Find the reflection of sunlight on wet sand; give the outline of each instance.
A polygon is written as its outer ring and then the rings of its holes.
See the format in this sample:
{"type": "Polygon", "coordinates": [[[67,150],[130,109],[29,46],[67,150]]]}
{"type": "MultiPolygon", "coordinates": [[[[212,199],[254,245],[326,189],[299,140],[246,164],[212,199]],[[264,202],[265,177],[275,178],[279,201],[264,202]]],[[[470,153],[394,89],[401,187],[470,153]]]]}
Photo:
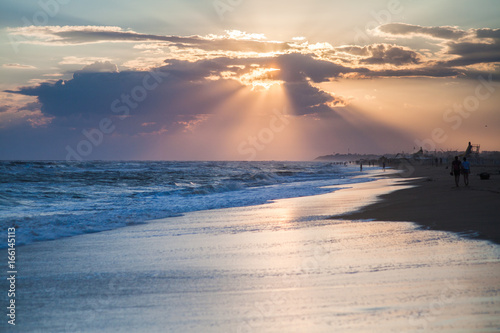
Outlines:
{"type": "MultiPolygon", "coordinates": [[[[468,294],[480,293],[481,280],[467,263],[471,261],[477,262],[476,269],[489,273],[496,268],[490,265],[485,244],[460,240],[457,236],[444,232],[417,230],[412,223],[324,220],[324,216],[346,212],[374,201],[373,195],[382,193],[380,186],[384,181],[354,185],[355,189],[310,197],[285,199],[266,205],[224,210],[224,215],[218,215],[207,227],[224,230],[237,226],[238,232],[230,234],[217,232],[218,252],[213,254],[209,266],[213,269],[240,270],[243,281],[235,283],[245,296],[232,305],[235,316],[241,318],[240,326],[259,331],[270,329],[288,331],[293,327],[301,331],[326,331],[334,327],[364,331],[368,327],[397,327],[401,329],[423,324],[431,325],[433,321],[431,305],[443,295],[448,297],[446,302],[440,305],[439,316],[449,321],[444,327],[455,328],[453,319],[472,309],[458,295],[466,289],[468,294]],[[412,317],[420,311],[421,315],[412,317]]],[[[206,213],[194,213],[193,219],[200,221],[206,213]]],[[[495,279],[482,279],[488,285],[495,284],[495,279]]],[[[399,188],[395,186],[385,191],[399,188]]]]}

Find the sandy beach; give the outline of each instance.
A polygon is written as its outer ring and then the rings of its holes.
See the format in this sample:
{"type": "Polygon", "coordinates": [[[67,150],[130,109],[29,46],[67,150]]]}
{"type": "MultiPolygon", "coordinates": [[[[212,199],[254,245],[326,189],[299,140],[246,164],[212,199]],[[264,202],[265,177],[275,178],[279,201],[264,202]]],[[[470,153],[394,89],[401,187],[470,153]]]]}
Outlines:
{"type": "Polygon", "coordinates": [[[500,243],[500,166],[472,166],[469,186],[465,186],[461,175],[459,187],[455,186],[454,177],[450,175],[450,169],[445,166],[423,166],[413,165],[409,167],[407,166],[398,174],[393,174],[386,176],[401,180],[397,183],[412,185],[411,187],[381,196],[379,201],[364,208],[360,211],[341,217],[347,219],[375,219],[381,221],[409,221],[416,222],[431,229],[453,231],[472,237],[476,237],[500,243]],[[479,174],[483,172],[487,172],[491,175],[489,180],[481,180],[479,174]]]}

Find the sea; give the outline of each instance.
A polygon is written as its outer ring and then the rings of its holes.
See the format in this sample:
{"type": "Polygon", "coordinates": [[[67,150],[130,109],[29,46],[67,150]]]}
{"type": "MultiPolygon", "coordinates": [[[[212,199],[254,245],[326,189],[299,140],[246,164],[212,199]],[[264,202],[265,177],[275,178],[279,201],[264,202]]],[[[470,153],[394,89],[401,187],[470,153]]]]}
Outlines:
{"type": "MultiPolygon", "coordinates": [[[[353,183],[365,182],[371,179],[358,177],[361,173],[358,166],[324,162],[188,162],[154,161],[0,161],[0,222],[2,226],[16,227],[18,245],[89,233],[98,232],[141,223],[154,219],[179,216],[186,212],[263,204],[278,199],[315,195],[330,192],[353,183]]],[[[1,243],[0,248],[5,248],[6,241],[1,243]]]]}

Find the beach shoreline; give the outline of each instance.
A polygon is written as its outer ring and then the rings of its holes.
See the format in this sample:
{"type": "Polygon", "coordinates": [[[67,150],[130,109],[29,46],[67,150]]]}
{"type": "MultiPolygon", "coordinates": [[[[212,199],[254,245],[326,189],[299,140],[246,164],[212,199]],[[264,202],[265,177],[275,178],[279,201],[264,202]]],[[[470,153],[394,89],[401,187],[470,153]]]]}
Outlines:
{"type": "Polygon", "coordinates": [[[399,166],[400,172],[381,176],[383,177],[401,179],[401,184],[411,185],[411,187],[397,190],[379,197],[379,201],[364,207],[358,211],[340,216],[335,216],[331,219],[397,221],[414,222],[429,229],[455,232],[467,237],[485,239],[500,244],[500,229],[498,217],[500,213],[500,166],[472,166],[469,186],[465,186],[461,175],[459,187],[455,186],[454,179],[450,174],[450,168],[445,165],[435,166],[424,166],[409,162],[399,166]],[[481,180],[479,174],[483,172],[487,172],[491,175],[489,180],[481,180]]]}
{"type": "MultiPolygon", "coordinates": [[[[17,326],[25,331],[55,332],[96,331],[163,332],[167,326],[172,332],[283,332],[329,332],[336,330],[347,332],[418,331],[427,326],[442,332],[455,331],[459,328],[498,327],[497,311],[498,305],[498,246],[488,242],[467,240],[452,233],[417,228],[415,223],[331,220],[329,216],[348,214],[378,200],[381,195],[407,187],[405,178],[379,178],[383,172],[374,169],[359,177],[378,178],[372,181],[335,186],[338,190],[323,194],[274,200],[265,204],[189,212],[181,216],[161,219],[106,231],[29,244],[18,248],[19,294],[16,303],[17,326]],[[440,303],[439,321],[431,309],[443,294],[447,303],[440,303]]],[[[3,320],[0,330],[11,328],[3,320]]],[[[5,291],[8,280],[0,284],[5,291]]]]}

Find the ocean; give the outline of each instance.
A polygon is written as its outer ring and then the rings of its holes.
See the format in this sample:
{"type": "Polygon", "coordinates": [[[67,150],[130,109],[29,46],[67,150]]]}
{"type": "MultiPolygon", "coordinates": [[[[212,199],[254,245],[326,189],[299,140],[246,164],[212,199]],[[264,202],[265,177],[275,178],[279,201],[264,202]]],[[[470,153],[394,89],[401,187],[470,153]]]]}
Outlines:
{"type": "MultiPolygon", "coordinates": [[[[187,212],[262,204],[277,199],[315,195],[334,191],[330,186],[346,187],[350,184],[369,181],[369,178],[354,178],[360,174],[358,166],[323,162],[169,162],[147,161],[99,161],[77,162],[55,161],[0,161],[0,222],[3,226],[16,228],[18,245],[113,229],[129,225],[144,223],[151,219],[179,216],[187,212]]],[[[6,241],[0,247],[5,248],[6,241]]]]}

